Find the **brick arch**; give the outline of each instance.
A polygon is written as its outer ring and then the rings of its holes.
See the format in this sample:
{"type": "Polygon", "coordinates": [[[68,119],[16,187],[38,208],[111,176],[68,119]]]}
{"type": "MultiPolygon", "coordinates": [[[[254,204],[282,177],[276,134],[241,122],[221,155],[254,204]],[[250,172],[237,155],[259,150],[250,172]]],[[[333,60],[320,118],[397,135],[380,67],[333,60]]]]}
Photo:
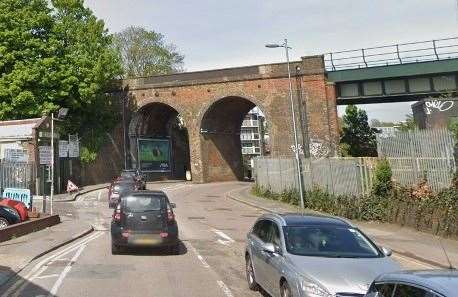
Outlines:
{"type": "Polygon", "coordinates": [[[204,117],[211,108],[216,104],[222,100],[229,97],[238,98],[248,101],[252,103],[260,109],[264,114],[268,122],[271,117],[270,112],[264,102],[256,97],[241,93],[231,93],[224,96],[217,96],[210,99],[205,102],[199,110],[197,118],[199,131],[202,127],[202,121],[204,117]]]}
{"type": "Polygon", "coordinates": [[[130,154],[133,167],[139,166],[137,150],[138,150],[137,141],[139,137],[165,138],[170,139],[172,155],[170,166],[171,171],[167,174],[163,173],[148,173],[149,178],[154,179],[165,176],[172,178],[184,178],[186,170],[190,169],[190,162],[189,141],[188,126],[184,117],[184,127],[176,126],[175,121],[177,115],[180,115],[179,111],[164,100],[158,100],[156,101],[144,101],[136,111],[132,115],[129,125],[129,140],[130,154]]]}
{"type": "Polygon", "coordinates": [[[189,121],[188,116],[186,110],[186,106],[187,105],[179,104],[173,100],[169,98],[160,96],[162,97],[153,98],[149,98],[136,101],[136,109],[135,113],[137,113],[148,106],[149,105],[157,103],[166,105],[175,110],[176,112],[182,116],[185,121],[185,124],[187,128],[189,124],[189,121]]]}

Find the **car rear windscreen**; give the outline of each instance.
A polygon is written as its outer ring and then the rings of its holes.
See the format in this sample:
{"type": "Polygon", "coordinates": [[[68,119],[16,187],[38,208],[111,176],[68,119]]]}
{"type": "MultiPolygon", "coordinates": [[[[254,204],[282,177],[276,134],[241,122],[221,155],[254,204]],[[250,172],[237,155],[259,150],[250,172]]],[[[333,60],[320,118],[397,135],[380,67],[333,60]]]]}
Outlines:
{"type": "Polygon", "coordinates": [[[147,211],[160,210],[163,198],[162,196],[130,196],[123,199],[124,203],[125,211],[130,212],[142,212],[147,211]]]}

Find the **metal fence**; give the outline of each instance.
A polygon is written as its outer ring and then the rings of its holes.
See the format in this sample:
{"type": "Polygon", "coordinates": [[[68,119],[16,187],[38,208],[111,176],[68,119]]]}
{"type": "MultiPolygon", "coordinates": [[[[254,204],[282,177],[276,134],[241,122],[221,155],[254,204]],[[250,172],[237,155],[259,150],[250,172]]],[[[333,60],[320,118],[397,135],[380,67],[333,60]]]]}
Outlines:
{"type": "Polygon", "coordinates": [[[429,61],[444,60],[458,58],[458,37],[452,37],[443,39],[406,43],[395,44],[354,50],[349,50],[336,52],[325,54],[325,66],[328,71],[333,71],[345,69],[362,68],[380,66],[403,64],[429,61]]]}
{"type": "Polygon", "coordinates": [[[8,162],[0,162],[0,193],[4,193],[3,192],[5,188],[15,188],[28,189],[32,190],[35,177],[34,168],[33,164],[24,163],[8,162]]]}
{"type": "Polygon", "coordinates": [[[452,135],[447,129],[432,129],[430,130],[421,130],[402,132],[396,132],[395,135],[388,137],[377,136],[378,153],[379,157],[386,157],[390,164],[393,172],[393,178],[399,183],[403,185],[411,185],[417,182],[422,178],[426,178],[433,189],[437,191],[450,185],[450,182],[456,169],[456,163],[454,155],[454,140],[452,135]]]}
{"type": "MultiPolygon", "coordinates": [[[[315,187],[319,187],[335,194],[346,194],[358,196],[358,195],[367,194],[372,186],[372,173],[376,159],[372,158],[325,158],[320,160],[306,159],[301,159],[302,177],[305,190],[310,190],[315,187]]],[[[254,176],[257,184],[262,187],[267,188],[276,193],[299,188],[295,160],[292,158],[273,158],[259,157],[255,159],[254,176]]]]}
{"type": "MultiPolygon", "coordinates": [[[[372,187],[374,170],[380,157],[386,158],[389,162],[393,173],[393,180],[404,186],[411,186],[419,182],[422,178],[426,177],[431,188],[436,191],[450,186],[456,167],[456,163],[454,155],[454,142],[453,137],[448,130],[422,130],[410,132],[397,132],[394,136],[384,137],[377,136],[379,158],[332,158],[314,159],[307,158],[301,160],[302,176],[305,190],[309,190],[316,186],[335,194],[347,194],[357,196],[370,193],[372,187]]],[[[277,158],[257,157],[254,163],[254,176],[257,184],[276,193],[299,188],[294,158],[277,158]]]]}

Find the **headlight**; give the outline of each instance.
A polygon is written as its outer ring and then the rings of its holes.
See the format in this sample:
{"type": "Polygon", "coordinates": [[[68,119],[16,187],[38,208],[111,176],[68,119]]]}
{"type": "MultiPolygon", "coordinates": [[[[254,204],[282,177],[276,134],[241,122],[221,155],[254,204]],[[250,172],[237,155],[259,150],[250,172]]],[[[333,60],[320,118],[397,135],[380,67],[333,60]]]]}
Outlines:
{"type": "Polygon", "coordinates": [[[302,284],[302,290],[305,294],[305,296],[310,297],[333,297],[333,295],[327,292],[325,289],[318,285],[317,284],[305,281],[303,281],[302,284]]]}

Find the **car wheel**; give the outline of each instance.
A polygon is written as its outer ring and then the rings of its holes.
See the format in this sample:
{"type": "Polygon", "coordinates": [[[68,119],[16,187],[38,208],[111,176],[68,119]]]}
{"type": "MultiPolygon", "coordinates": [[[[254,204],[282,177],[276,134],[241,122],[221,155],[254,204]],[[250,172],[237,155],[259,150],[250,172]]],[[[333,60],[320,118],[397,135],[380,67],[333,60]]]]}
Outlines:
{"type": "Polygon", "coordinates": [[[8,227],[9,223],[5,218],[1,217],[0,218],[0,229],[4,229],[4,228],[8,227]]]}
{"type": "Polygon", "coordinates": [[[288,281],[283,281],[280,287],[280,292],[281,297],[293,297],[291,290],[287,282],[288,281]]]}
{"type": "Polygon", "coordinates": [[[246,275],[249,289],[255,291],[259,290],[259,286],[256,281],[255,278],[254,271],[252,263],[250,256],[247,256],[246,259],[246,275]]]}
{"type": "Polygon", "coordinates": [[[112,255],[117,255],[121,253],[121,247],[113,243],[112,243],[111,247],[112,253],[112,255]]]}

